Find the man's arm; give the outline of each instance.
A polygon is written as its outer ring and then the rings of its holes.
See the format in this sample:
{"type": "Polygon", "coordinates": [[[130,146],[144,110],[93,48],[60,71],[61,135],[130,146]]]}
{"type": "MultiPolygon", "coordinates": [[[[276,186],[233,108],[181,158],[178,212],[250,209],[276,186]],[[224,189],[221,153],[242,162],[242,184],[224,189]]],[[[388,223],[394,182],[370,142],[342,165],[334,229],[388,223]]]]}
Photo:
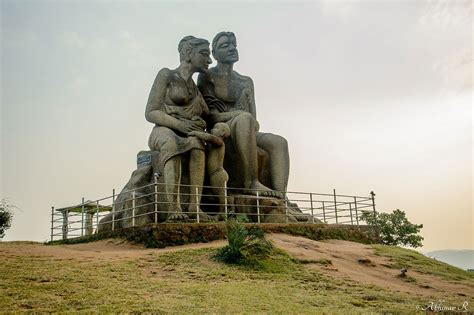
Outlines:
{"type": "Polygon", "coordinates": [[[254,86],[253,81],[250,77],[246,77],[246,87],[249,89],[250,93],[250,100],[249,109],[250,113],[254,116],[255,120],[257,120],[256,110],[255,97],[254,86]]]}
{"type": "Polygon", "coordinates": [[[189,133],[188,132],[188,136],[193,136],[205,141],[212,143],[217,146],[221,146],[224,144],[223,140],[219,137],[212,134],[205,132],[197,131],[193,131],[189,133]]]}
{"type": "Polygon", "coordinates": [[[212,108],[209,115],[210,119],[215,123],[220,122],[226,122],[243,113],[245,112],[241,110],[237,110],[226,112],[221,112],[217,109],[216,108],[212,108]]]}

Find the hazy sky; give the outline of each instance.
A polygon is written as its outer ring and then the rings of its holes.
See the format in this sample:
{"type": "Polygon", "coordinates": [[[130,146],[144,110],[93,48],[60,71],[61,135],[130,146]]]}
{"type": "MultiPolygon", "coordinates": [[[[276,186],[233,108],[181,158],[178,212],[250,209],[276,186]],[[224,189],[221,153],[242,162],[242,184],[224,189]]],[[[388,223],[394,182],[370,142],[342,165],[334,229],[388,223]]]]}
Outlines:
{"type": "Polygon", "coordinates": [[[368,195],[371,190],[375,191],[378,211],[404,210],[412,222],[424,224],[425,250],[446,249],[474,249],[472,176],[473,164],[472,102],[473,98],[473,13],[471,1],[428,2],[410,1],[227,2],[223,3],[199,1],[188,2],[36,1],[1,1],[1,197],[20,207],[4,240],[48,240],[50,231],[50,208],[78,204],[82,198],[94,199],[111,194],[112,188],[121,189],[135,168],[137,152],[145,149],[152,126],[143,116],[150,87],[159,69],[176,67],[179,63],[177,44],[182,37],[190,34],[210,40],[221,30],[233,31],[237,37],[240,59],[235,68],[238,72],[251,76],[255,84],[258,116],[262,130],[282,135],[289,140],[291,163],[289,190],[331,193],[333,188],[344,194],[368,195]]]}

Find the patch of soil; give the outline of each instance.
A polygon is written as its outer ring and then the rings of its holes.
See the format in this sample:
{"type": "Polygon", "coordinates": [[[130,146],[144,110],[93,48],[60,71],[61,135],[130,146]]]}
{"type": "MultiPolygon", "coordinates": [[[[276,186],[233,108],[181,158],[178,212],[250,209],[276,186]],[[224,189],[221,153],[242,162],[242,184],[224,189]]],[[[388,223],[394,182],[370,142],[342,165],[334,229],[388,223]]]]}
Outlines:
{"type": "Polygon", "coordinates": [[[305,266],[316,269],[329,276],[348,278],[356,282],[372,285],[417,295],[425,296],[442,297],[447,292],[455,294],[463,294],[474,299],[474,286],[453,283],[432,275],[422,274],[410,269],[407,273],[411,280],[407,281],[399,276],[401,271],[390,267],[390,262],[388,258],[374,255],[374,250],[370,245],[340,240],[334,240],[316,241],[301,237],[284,234],[272,234],[268,236],[277,247],[281,248],[297,259],[305,262],[329,260],[333,263],[329,267],[316,263],[306,263],[305,266]]]}
{"type": "Polygon", "coordinates": [[[226,240],[221,240],[204,243],[198,243],[155,249],[146,248],[142,245],[135,244],[119,239],[108,239],[94,242],[70,245],[45,245],[41,243],[23,242],[4,242],[0,243],[0,257],[11,257],[24,256],[41,258],[42,257],[47,257],[56,259],[73,260],[77,259],[88,260],[109,261],[126,260],[144,257],[154,254],[166,253],[189,249],[212,248],[222,247],[226,245],[226,240]]]}

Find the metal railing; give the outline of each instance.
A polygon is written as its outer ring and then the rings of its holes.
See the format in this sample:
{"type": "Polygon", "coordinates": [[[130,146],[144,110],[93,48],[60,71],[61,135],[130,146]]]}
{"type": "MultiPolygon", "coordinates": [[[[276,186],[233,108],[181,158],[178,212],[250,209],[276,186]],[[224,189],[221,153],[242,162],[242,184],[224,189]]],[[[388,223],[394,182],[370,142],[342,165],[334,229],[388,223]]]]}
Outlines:
{"type": "Polygon", "coordinates": [[[282,199],[269,198],[266,192],[257,190],[251,191],[247,190],[244,195],[242,189],[221,187],[180,185],[176,189],[183,215],[180,221],[171,221],[166,219],[173,213],[174,203],[169,201],[167,196],[174,194],[166,191],[164,182],[159,184],[155,176],[155,182],[132,190],[124,190],[117,195],[114,188],[110,196],[90,201],[83,198],[81,203],[71,207],[56,209],[52,206],[51,213],[51,240],[66,239],[85,236],[104,230],[113,230],[150,224],[157,224],[163,222],[170,223],[195,222],[199,223],[226,220],[230,215],[242,213],[246,215],[250,222],[261,223],[318,223],[359,225],[359,218],[362,211],[375,211],[375,194],[371,191],[369,196],[357,196],[336,194],[336,190],[331,194],[304,192],[279,192],[286,198],[282,199]],[[195,207],[200,189],[202,189],[201,200],[199,207],[195,207]],[[197,210],[201,208],[204,212],[197,210]]]}

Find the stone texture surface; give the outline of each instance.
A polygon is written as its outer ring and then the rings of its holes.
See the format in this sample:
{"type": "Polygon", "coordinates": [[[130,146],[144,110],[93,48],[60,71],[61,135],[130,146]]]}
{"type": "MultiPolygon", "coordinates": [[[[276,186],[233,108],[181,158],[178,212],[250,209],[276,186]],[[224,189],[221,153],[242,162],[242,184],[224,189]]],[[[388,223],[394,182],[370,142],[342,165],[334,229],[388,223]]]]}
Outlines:
{"type": "MultiPolygon", "coordinates": [[[[151,89],[146,109],[146,119],[155,125],[149,139],[150,151],[140,151],[137,156],[137,168],[115,200],[114,228],[124,228],[173,220],[187,221],[196,218],[196,213],[203,213],[200,217],[207,218],[204,212],[223,213],[225,196],[224,185],[240,189],[227,192],[228,209],[240,213],[247,214],[252,221],[257,222],[257,206],[256,189],[259,195],[260,223],[309,221],[309,217],[303,214],[294,203],[289,208],[280,191],[286,191],[289,173],[289,155],[286,140],[278,135],[259,132],[259,125],[256,119],[255,97],[252,79],[233,71],[233,64],[238,61],[235,34],[228,32],[217,34],[212,43],[212,51],[218,66],[207,70],[210,60],[209,42],[188,35],[179,42],[180,66],[173,70],[165,68],[159,72],[151,89]],[[205,184],[220,187],[216,189],[204,189],[205,198],[201,199],[202,191],[190,187],[202,186],[205,184]],[[196,72],[201,73],[198,80],[199,90],[191,76],[196,72]],[[155,195],[154,174],[158,174],[157,191],[155,195]],[[157,204],[157,213],[155,217],[155,204],[157,204]]],[[[99,231],[111,230],[112,213],[101,219],[99,231]]]]}

